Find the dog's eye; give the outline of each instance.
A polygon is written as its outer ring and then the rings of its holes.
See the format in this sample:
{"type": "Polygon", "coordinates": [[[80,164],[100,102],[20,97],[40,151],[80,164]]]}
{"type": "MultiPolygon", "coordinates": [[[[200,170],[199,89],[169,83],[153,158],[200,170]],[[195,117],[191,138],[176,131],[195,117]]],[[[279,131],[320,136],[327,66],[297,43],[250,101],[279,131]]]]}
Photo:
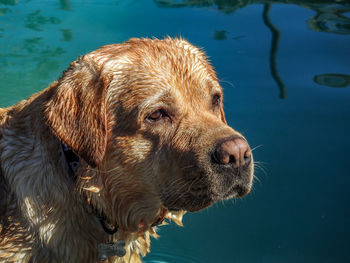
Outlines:
{"type": "Polygon", "coordinates": [[[220,94],[216,94],[213,96],[212,103],[214,107],[219,106],[220,106],[221,102],[221,96],[220,94]]]}
{"type": "Polygon", "coordinates": [[[159,109],[155,111],[154,112],[147,116],[147,120],[154,122],[158,121],[165,117],[168,117],[167,113],[163,110],[161,109],[159,109]]]}

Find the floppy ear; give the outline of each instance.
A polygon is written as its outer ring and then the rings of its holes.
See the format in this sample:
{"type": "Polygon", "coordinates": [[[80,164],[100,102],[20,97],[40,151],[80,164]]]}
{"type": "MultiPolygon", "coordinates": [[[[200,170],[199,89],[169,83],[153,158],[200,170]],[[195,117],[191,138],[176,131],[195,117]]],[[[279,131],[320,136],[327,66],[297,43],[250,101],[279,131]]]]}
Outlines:
{"type": "Polygon", "coordinates": [[[74,152],[85,160],[90,165],[95,167],[102,162],[106,149],[107,137],[105,97],[106,91],[105,84],[93,62],[84,61],[83,59],[79,59],[72,63],[59,80],[50,87],[49,94],[49,99],[45,106],[45,112],[46,122],[56,136],[70,147],[74,152]]]}

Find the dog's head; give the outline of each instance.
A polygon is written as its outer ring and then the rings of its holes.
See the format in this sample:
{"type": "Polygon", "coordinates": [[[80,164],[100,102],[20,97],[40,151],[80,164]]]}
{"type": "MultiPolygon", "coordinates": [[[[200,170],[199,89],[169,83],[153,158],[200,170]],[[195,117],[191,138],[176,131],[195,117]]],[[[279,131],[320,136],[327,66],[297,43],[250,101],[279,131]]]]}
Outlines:
{"type": "Polygon", "coordinates": [[[215,73],[202,51],[183,40],[167,38],[163,40],[133,39],[125,43],[105,46],[73,62],[71,66],[51,89],[51,99],[46,106],[46,120],[54,133],[87,162],[88,168],[81,168],[82,188],[97,187],[100,191],[86,193],[91,203],[111,220],[131,231],[150,226],[164,209],[171,211],[198,211],[218,201],[246,195],[251,190],[253,174],[253,158],[248,143],[242,135],[227,125],[223,109],[223,94],[215,73]]]}

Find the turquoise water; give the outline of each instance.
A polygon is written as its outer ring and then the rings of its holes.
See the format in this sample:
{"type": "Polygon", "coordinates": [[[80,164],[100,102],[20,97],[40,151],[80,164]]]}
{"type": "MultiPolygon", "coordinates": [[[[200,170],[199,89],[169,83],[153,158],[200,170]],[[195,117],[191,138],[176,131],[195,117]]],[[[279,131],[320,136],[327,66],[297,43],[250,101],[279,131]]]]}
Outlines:
{"type": "Polygon", "coordinates": [[[205,49],[217,71],[225,92],[225,107],[228,123],[246,136],[254,150],[255,160],[260,161],[254,191],[244,199],[215,205],[201,212],[185,216],[183,229],[173,224],[161,228],[159,240],[152,240],[152,252],[144,261],[148,263],[305,263],[341,263],[350,262],[348,250],[350,242],[350,153],[350,1],[317,1],[209,0],[205,1],[195,0],[122,1],[112,0],[57,0],[0,0],[0,107],[8,106],[44,88],[59,75],[77,57],[106,44],[122,42],[132,37],[147,37],[182,36],[191,42],[205,49]]]}

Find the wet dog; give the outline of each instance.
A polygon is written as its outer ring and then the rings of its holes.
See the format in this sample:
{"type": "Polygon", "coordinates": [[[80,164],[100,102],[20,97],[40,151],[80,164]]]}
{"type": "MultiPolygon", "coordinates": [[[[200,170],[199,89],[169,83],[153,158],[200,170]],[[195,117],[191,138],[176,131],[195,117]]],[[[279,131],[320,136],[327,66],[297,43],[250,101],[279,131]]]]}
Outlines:
{"type": "Polygon", "coordinates": [[[156,227],[166,219],[173,220],[180,225],[183,213],[198,211],[218,201],[246,195],[251,190],[253,174],[253,159],[250,147],[242,135],[227,125],[223,109],[223,95],[214,70],[201,50],[182,39],[132,39],[124,43],[104,46],[74,61],[60,78],[46,89],[11,107],[0,110],[0,260],[7,262],[97,262],[108,258],[108,262],[141,262],[139,258],[150,250],[150,236],[155,235],[156,227]]]}

